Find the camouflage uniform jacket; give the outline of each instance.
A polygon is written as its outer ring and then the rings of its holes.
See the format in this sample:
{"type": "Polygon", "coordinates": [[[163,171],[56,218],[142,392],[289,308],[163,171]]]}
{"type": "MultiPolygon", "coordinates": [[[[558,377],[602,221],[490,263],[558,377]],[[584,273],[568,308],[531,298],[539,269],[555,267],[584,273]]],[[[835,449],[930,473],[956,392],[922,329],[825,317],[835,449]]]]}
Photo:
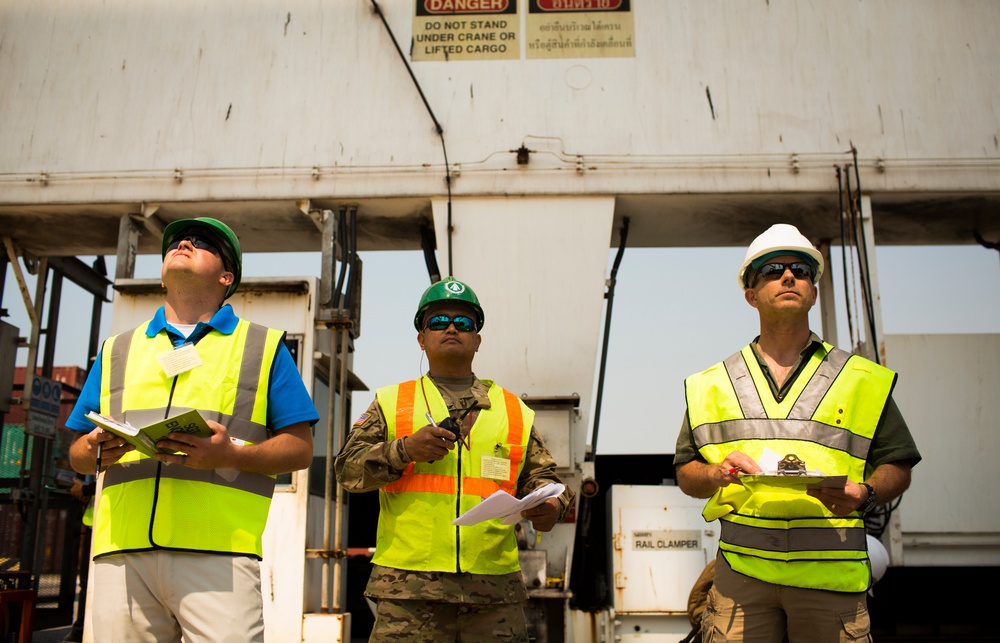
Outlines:
{"type": "MultiPolygon", "coordinates": [[[[409,571],[375,565],[364,594],[371,598],[409,599],[466,603],[510,603],[523,601],[528,597],[520,572],[498,576],[460,573],[409,571]]],[[[387,423],[376,398],[355,423],[344,446],[334,462],[338,482],[348,493],[374,491],[400,478],[405,467],[410,461],[400,438],[386,443],[387,423]]],[[[524,466],[517,484],[517,496],[521,497],[546,484],[561,482],[555,472],[556,463],[532,426],[526,452],[524,466]]],[[[473,379],[472,386],[461,391],[449,386],[449,378],[432,378],[444,397],[454,417],[475,401],[480,409],[491,408],[487,385],[477,378],[473,379]]],[[[562,506],[560,520],[566,519],[575,494],[568,486],[559,499],[562,506]]],[[[467,433],[475,412],[463,422],[463,432],[467,433]]]]}

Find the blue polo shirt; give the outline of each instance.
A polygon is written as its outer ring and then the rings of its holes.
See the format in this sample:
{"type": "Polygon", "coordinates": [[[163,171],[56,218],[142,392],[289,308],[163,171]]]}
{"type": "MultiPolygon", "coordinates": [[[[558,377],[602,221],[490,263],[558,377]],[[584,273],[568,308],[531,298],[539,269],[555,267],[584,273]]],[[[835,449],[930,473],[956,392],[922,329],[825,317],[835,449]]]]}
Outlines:
{"type": "MultiPolygon", "coordinates": [[[[270,430],[276,431],[304,421],[312,426],[318,422],[319,416],[288,348],[282,342],[273,365],[268,393],[267,425],[270,430]]],[[[166,322],[163,306],[158,309],[149,324],[146,333],[149,338],[163,332],[167,333],[176,348],[187,342],[196,343],[209,332],[214,330],[228,336],[235,331],[239,321],[231,306],[226,304],[215,313],[209,322],[199,322],[188,339],[166,322]]],[[[64,426],[74,431],[88,433],[96,426],[84,416],[91,411],[100,412],[100,393],[102,374],[102,361],[100,353],[89,374],[76,404],[64,426]]]]}

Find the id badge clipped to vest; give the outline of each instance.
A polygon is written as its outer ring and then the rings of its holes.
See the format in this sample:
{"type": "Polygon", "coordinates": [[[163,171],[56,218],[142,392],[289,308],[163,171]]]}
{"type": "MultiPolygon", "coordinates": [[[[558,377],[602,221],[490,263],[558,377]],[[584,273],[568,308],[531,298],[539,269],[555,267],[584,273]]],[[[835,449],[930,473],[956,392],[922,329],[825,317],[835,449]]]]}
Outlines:
{"type": "Polygon", "coordinates": [[[510,469],[511,463],[510,459],[483,455],[481,459],[480,473],[483,478],[502,481],[508,481],[510,476],[510,469]]]}
{"type": "Polygon", "coordinates": [[[156,356],[165,374],[171,378],[202,365],[202,361],[193,343],[186,343],[180,347],[162,353],[156,356]]]}

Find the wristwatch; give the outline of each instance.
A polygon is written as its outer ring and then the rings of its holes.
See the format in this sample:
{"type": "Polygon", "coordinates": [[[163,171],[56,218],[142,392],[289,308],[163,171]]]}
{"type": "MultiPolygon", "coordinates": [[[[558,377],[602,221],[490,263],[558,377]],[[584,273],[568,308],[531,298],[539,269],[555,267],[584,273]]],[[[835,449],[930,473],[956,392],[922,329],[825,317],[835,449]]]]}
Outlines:
{"type": "Polygon", "coordinates": [[[861,483],[868,491],[868,498],[858,507],[857,511],[864,513],[867,513],[873,510],[877,504],[877,499],[875,491],[871,485],[866,482],[861,483]]]}

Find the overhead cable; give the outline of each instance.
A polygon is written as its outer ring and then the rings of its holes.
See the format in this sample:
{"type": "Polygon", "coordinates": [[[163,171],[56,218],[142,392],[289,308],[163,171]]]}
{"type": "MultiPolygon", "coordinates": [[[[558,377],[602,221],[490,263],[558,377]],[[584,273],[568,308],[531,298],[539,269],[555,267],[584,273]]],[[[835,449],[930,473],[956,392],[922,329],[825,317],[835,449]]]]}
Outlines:
{"type": "Polygon", "coordinates": [[[445,179],[447,190],[447,230],[448,252],[448,276],[453,276],[452,247],[452,200],[450,167],[448,162],[446,146],[442,127],[433,112],[411,67],[381,9],[375,0],[370,0],[373,8],[380,18],[392,42],[416,88],[421,99],[434,124],[435,129],[441,140],[446,174],[445,179]]]}

